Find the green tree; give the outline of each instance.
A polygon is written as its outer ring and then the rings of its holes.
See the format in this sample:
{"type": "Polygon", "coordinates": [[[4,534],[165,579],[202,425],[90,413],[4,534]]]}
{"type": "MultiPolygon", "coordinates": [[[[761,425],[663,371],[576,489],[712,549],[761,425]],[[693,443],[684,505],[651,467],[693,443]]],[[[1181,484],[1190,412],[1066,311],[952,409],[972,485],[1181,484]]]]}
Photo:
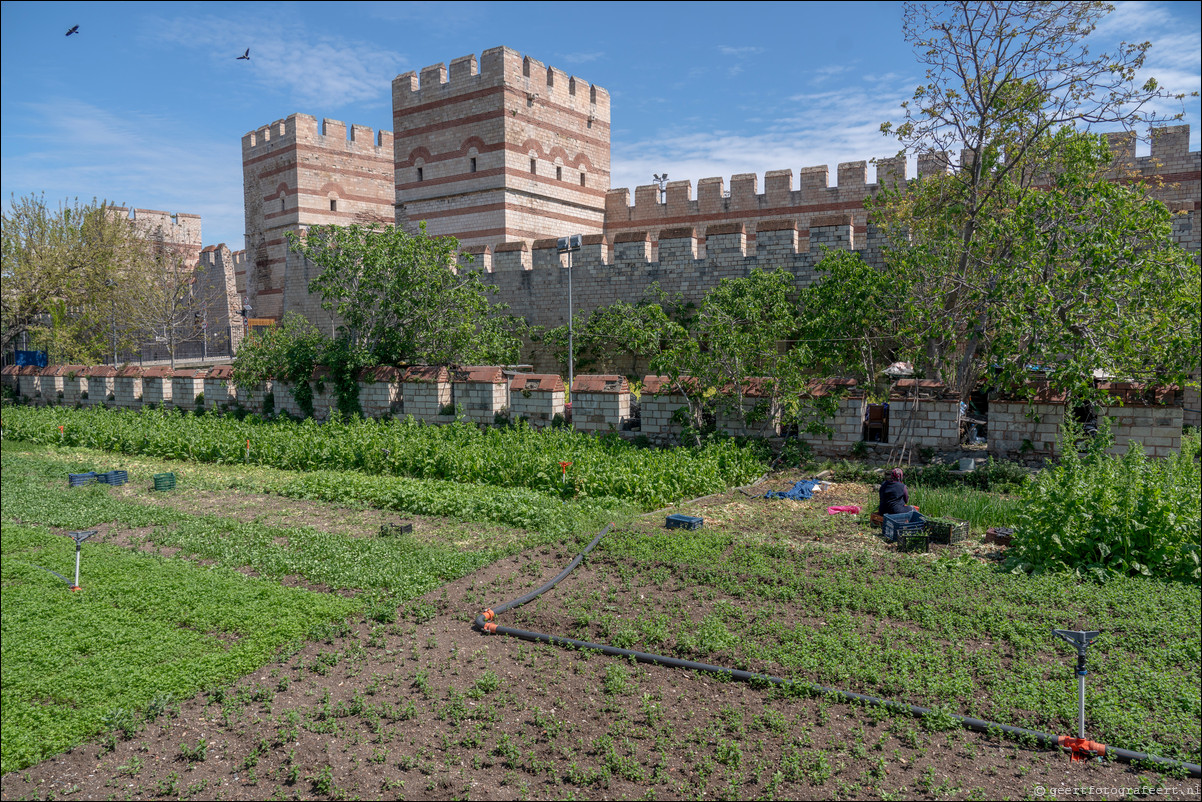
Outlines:
{"type": "MultiPolygon", "coordinates": [[[[907,6],[904,29],[920,61],[928,67],[926,81],[904,107],[905,120],[901,125],[882,124],[882,131],[895,134],[905,150],[924,155],[944,170],[914,193],[890,192],[874,207],[878,221],[891,230],[890,272],[910,294],[900,309],[921,319],[920,363],[927,375],[945,381],[965,397],[992,356],[989,346],[1007,340],[997,336],[999,317],[1015,320],[1003,310],[1018,287],[1004,279],[1016,256],[1032,257],[1030,243],[1020,246],[1024,226],[1039,222],[1025,218],[1046,201],[1065,209],[1066,195],[1044,191],[1048,176],[1065,167],[1063,148],[1075,131],[1102,125],[1128,128],[1162,119],[1150,111],[1154,100],[1183,97],[1168,94],[1152,79],[1138,86],[1133,82],[1150,45],[1122,43],[1113,53],[1092,54],[1087,39],[1110,7],[1101,3],[966,2],[907,6]],[[955,165],[949,152],[962,148],[964,157],[955,165]]],[[[1083,235],[1106,240],[1107,215],[1076,219],[1096,229],[1083,235]]],[[[1089,346],[1089,338],[1076,331],[1081,345],[1089,346]]],[[[1147,236],[1140,243],[1159,251],[1147,236]]],[[[1055,305],[1035,311],[1055,314],[1055,305]]],[[[1020,347],[1026,338],[1018,335],[1012,342],[1020,347]]],[[[1037,228],[1038,238],[1053,235],[1037,228]]]]}
{"type": "MultiPolygon", "coordinates": [[[[688,321],[689,308],[680,301],[669,303],[655,283],[636,304],[621,301],[594,309],[586,319],[576,321],[574,332],[576,369],[591,369],[606,373],[612,372],[623,373],[629,378],[638,379],[639,363],[647,364],[664,350],[671,347],[687,335],[680,320],[688,321]]],[[[568,353],[568,330],[566,325],[547,330],[540,338],[562,364],[566,365],[568,353]]]]}
{"type": "Polygon", "coordinates": [[[315,264],[322,272],[309,284],[309,292],[321,293],[323,309],[334,312],[343,320],[342,330],[352,344],[365,350],[379,364],[422,362],[433,364],[462,364],[517,361],[522,323],[489,303],[488,295],[496,290],[482,283],[478,271],[463,269],[458,265],[458,242],[452,237],[428,237],[424,222],[415,236],[397,228],[379,225],[315,226],[304,236],[288,234],[292,249],[315,264]]]}
{"type": "Polygon", "coordinates": [[[825,252],[816,267],[820,277],[799,292],[798,303],[801,311],[797,337],[808,348],[806,368],[810,375],[824,377],[843,376],[857,379],[862,386],[871,386],[881,378],[883,370],[893,362],[911,357],[902,348],[902,341],[898,334],[899,319],[894,299],[908,295],[904,276],[879,270],[863,261],[859,255],[845,250],[832,249],[825,252]]]}
{"type": "Polygon", "coordinates": [[[1082,399],[1094,393],[1093,373],[1168,383],[1188,383],[1199,362],[1199,264],[1173,240],[1170,213],[1139,184],[1108,179],[1110,153],[1104,139],[1063,129],[1048,136],[1058,156],[1041,186],[1024,186],[1015,179],[995,182],[993,212],[974,221],[975,235],[967,249],[962,236],[966,207],[947,202],[965,188],[951,175],[931,176],[904,191],[883,194],[873,212],[892,244],[886,250],[887,277],[897,290],[879,295],[882,331],[892,333],[895,353],[911,358],[928,375],[942,378],[966,396],[983,376],[993,388],[1022,393],[1032,366],[1040,366],[1054,386],[1082,399]],[[972,269],[963,271],[958,266],[965,259],[972,269]]]}
{"type": "Polygon", "coordinates": [[[793,300],[793,278],[786,270],[766,271],[756,269],[744,278],[725,279],[705,296],[687,338],[681,338],[651,361],[654,370],[669,377],[687,397],[694,424],[700,426],[710,414],[721,413],[746,416],[749,423],[767,423],[771,410],[781,408],[786,418],[799,412],[798,400],[805,386],[806,348],[789,346],[799,326],[798,308],[793,300]],[[747,379],[761,376],[768,380],[753,387],[747,379]],[[693,380],[680,380],[687,375],[693,380]]]}
{"type": "MultiPolygon", "coordinates": [[[[23,333],[35,344],[50,350],[56,361],[92,362],[111,351],[112,320],[125,320],[132,305],[130,292],[137,284],[125,278],[138,275],[146,260],[148,241],[117,208],[102,201],[63,203],[56,210],[47,205],[44,196],[13,197],[0,222],[0,349],[8,350],[23,333]]],[[[127,330],[119,329],[120,345],[127,346],[130,340],[127,330]]]]}

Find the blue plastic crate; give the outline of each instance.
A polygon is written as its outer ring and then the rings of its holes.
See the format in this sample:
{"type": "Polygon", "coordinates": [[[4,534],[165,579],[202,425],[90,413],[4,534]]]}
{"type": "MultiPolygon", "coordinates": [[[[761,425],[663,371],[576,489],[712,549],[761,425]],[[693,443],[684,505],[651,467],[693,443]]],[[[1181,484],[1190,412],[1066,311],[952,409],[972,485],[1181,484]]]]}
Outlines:
{"type": "Polygon", "coordinates": [[[896,542],[903,533],[922,531],[925,527],[925,520],[919,512],[913,511],[905,513],[884,515],[884,519],[882,527],[882,535],[886,541],[896,542]]]}
{"type": "Polygon", "coordinates": [[[121,470],[116,470],[105,473],[97,474],[97,481],[114,486],[119,486],[128,482],[128,472],[121,470]]]}
{"type": "Polygon", "coordinates": [[[669,529],[679,529],[694,530],[702,528],[704,521],[703,517],[698,517],[679,514],[674,514],[666,517],[666,527],[669,529]]]}
{"type": "Polygon", "coordinates": [[[76,487],[91,484],[97,481],[98,475],[94,472],[88,472],[77,474],[68,474],[69,484],[70,487],[76,487]]]}

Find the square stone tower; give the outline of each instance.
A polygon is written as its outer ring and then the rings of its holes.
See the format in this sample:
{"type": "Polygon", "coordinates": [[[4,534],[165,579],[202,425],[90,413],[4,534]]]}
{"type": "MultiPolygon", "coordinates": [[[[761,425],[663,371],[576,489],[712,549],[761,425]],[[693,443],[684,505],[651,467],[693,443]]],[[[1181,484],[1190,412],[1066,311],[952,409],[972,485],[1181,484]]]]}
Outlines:
{"type": "Polygon", "coordinates": [[[412,229],[425,220],[429,234],[454,234],[466,248],[573,234],[603,234],[606,196],[610,180],[610,101],[606,91],[502,46],[483,52],[478,63],[475,54],[452,60],[449,71],[443,63],[398,76],[393,83],[396,225],[412,229]]]}
{"type": "Polygon", "coordinates": [[[288,250],[285,232],[301,232],[316,224],[391,223],[393,219],[392,190],[393,157],[391,133],[357,125],[326,119],[320,123],[311,115],[293,114],[242,136],[247,269],[245,295],[255,318],[280,318],[285,308],[298,310],[316,322],[330,317],[319,308],[320,297],[310,298],[306,287],[313,267],[288,250]]]}

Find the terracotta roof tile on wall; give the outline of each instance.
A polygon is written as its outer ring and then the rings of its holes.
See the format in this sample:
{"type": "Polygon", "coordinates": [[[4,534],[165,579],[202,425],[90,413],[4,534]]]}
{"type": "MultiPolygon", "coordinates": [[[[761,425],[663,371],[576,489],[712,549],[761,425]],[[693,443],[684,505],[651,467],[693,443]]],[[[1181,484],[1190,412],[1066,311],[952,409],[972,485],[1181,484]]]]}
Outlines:
{"type": "MultiPolygon", "coordinates": [[[[745,397],[766,397],[771,396],[774,388],[774,380],[767,377],[749,377],[743,381],[742,392],[745,397]]],[[[732,383],[722,388],[720,392],[721,395],[732,396],[737,395],[735,387],[732,383]]]]}
{"type": "Polygon", "coordinates": [[[120,377],[135,378],[139,378],[143,376],[142,368],[137,366],[129,365],[118,370],[116,376],[120,377]]]}
{"type": "Polygon", "coordinates": [[[452,382],[464,382],[494,384],[501,384],[505,382],[502,368],[498,366],[464,366],[452,371],[452,382]]]}
{"type": "Polygon", "coordinates": [[[1144,383],[1134,382],[1097,382],[1097,388],[1126,405],[1148,405],[1153,404],[1170,405],[1175,403],[1178,389],[1176,386],[1151,386],[1144,383]]]}
{"type": "Polygon", "coordinates": [[[746,230],[744,223],[740,222],[725,222],[711,225],[706,228],[706,237],[718,235],[739,234],[745,234],[746,230]]]}
{"type": "Polygon", "coordinates": [[[0,369],[0,375],[16,375],[20,372],[16,365],[8,365],[0,369]]]}
{"type": "Polygon", "coordinates": [[[217,380],[228,380],[232,379],[233,373],[233,368],[228,365],[219,365],[209,369],[205,378],[217,380]]]}
{"type": "Polygon", "coordinates": [[[207,373],[207,369],[187,368],[178,368],[170,372],[169,378],[197,379],[198,378],[203,379],[207,373]]]}
{"type": "Polygon", "coordinates": [[[855,378],[829,378],[827,379],[812,379],[807,381],[806,386],[802,393],[802,397],[818,398],[826,396],[837,390],[844,389],[853,393],[859,384],[855,378]]]}
{"type": "Polygon", "coordinates": [[[574,377],[572,389],[573,394],[578,393],[606,393],[619,394],[629,392],[629,383],[623,375],[578,375],[574,377]]]}
{"type": "MultiPolygon", "coordinates": [[[[404,381],[435,381],[435,379],[410,378],[410,374],[414,371],[429,370],[425,368],[411,368],[407,371],[393,366],[374,366],[361,369],[358,381],[386,383],[396,383],[404,381]]],[[[329,373],[318,376],[315,369],[313,380],[320,378],[329,373]]]]}
{"type": "Polygon", "coordinates": [[[25,376],[30,376],[41,375],[41,369],[35,366],[26,365],[18,367],[18,375],[25,376]]]}
{"type": "Polygon", "coordinates": [[[697,237],[695,227],[689,226],[666,228],[659,231],[658,240],[678,239],[688,239],[697,237]]]}
{"type": "Polygon", "coordinates": [[[42,370],[42,376],[65,376],[68,371],[68,366],[62,365],[54,365],[52,366],[48,366],[42,370]]]}
{"type": "Polygon", "coordinates": [[[71,365],[67,365],[63,366],[63,375],[82,375],[87,368],[85,365],[80,365],[75,364],[71,365]]]}
{"type": "Polygon", "coordinates": [[[154,367],[144,369],[142,373],[142,378],[164,378],[171,379],[173,373],[172,369],[168,367],[154,367]]]}
{"type": "Polygon", "coordinates": [[[403,381],[407,383],[443,383],[449,381],[449,373],[446,367],[438,366],[416,366],[408,368],[404,373],[403,381]]]}
{"type": "MultiPolygon", "coordinates": [[[[1046,381],[1028,382],[1028,387],[1034,390],[1032,401],[1037,403],[1062,404],[1067,402],[1067,395],[1063,392],[1052,390],[1046,381]]],[[[995,398],[1002,401],[1010,401],[1025,400],[1013,394],[1006,394],[998,393],[995,398]]]]}
{"type": "Polygon", "coordinates": [[[676,385],[672,384],[668,376],[649,375],[644,377],[642,390],[643,394],[660,395],[670,395],[680,393],[680,385],[692,392],[696,391],[698,384],[692,376],[680,376],[676,385]]]}
{"type": "Polygon", "coordinates": [[[110,365],[98,365],[86,367],[80,375],[90,378],[109,378],[117,375],[117,369],[110,365]]]}
{"type": "Polygon", "coordinates": [[[565,387],[562,379],[558,374],[516,374],[511,381],[509,388],[513,391],[546,392],[564,391],[565,387]]]}
{"type": "Polygon", "coordinates": [[[650,237],[649,232],[643,231],[634,231],[630,232],[625,232],[617,234],[614,239],[614,243],[645,242],[650,242],[650,237]]]}

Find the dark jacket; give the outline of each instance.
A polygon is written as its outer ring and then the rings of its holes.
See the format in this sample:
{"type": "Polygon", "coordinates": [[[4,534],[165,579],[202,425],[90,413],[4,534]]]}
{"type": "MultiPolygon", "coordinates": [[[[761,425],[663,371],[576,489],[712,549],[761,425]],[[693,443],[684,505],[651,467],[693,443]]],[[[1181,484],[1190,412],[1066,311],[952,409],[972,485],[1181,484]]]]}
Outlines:
{"type": "Polygon", "coordinates": [[[904,483],[888,480],[881,485],[879,491],[880,502],[878,512],[882,514],[896,514],[909,511],[908,507],[909,501],[907,488],[904,483]]]}

